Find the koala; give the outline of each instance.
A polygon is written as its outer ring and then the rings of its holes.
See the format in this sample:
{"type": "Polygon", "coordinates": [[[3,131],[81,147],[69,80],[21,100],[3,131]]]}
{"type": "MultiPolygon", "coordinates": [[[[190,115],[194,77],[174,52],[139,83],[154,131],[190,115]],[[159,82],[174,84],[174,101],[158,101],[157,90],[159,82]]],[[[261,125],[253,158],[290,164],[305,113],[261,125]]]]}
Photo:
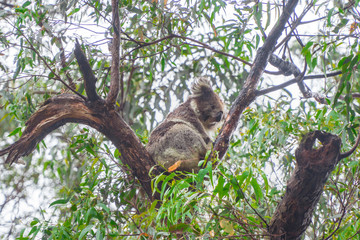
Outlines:
{"type": "Polygon", "coordinates": [[[204,159],[207,151],[211,149],[212,145],[212,141],[210,136],[214,134],[224,117],[224,104],[219,97],[213,90],[207,78],[203,77],[197,80],[192,86],[191,91],[192,93],[185,102],[180,105],[166,117],[164,121],[151,132],[146,149],[155,161],[171,172],[175,170],[179,171],[196,172],[200,169],[198,165],[199,161],[204,159]]]}

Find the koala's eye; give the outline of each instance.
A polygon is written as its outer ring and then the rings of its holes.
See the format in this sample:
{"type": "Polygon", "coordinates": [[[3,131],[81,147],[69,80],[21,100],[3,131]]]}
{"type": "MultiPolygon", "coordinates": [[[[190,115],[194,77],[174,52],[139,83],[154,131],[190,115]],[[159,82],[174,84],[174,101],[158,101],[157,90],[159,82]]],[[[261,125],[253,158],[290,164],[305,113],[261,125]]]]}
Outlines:
{"type": "Polygon", "coordinates": [[[213,105],[211,105],[211,109],[214,110],[215,108],[215,106],[213,105]]]}
{"type": "Polygon", "coordinates": [[[222,111],[221,111],[217,113],[215,121],[216,120],[217,122],[221,121],[223,113],[222,111]]]}

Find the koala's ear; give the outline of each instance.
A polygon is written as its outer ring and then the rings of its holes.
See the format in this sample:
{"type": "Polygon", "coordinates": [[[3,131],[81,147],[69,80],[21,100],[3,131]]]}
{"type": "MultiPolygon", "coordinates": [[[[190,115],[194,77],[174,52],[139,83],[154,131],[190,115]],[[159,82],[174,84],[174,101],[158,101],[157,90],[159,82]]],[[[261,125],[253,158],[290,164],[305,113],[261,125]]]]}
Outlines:
{"type": "Polygon", "coordinates": [[[205,77],[201,77],[196,81],[194,83],[191,89],[192,93],[194,96],[198,96],[202,94],[207,92],[212,91],[211,85],[209,79],[205,77]]]}

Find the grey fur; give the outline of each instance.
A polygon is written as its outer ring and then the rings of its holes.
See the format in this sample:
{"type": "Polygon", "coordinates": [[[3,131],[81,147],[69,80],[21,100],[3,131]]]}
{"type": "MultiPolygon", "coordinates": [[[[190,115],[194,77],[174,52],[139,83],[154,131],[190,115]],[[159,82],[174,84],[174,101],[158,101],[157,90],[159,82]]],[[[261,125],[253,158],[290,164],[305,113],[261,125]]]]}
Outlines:
{"type": "Polygon", "coordinates": [[[192,86],[192,93],[187,100],[170,113],[166,118],[150,135],[148,144],[146,148],[154,160],[159,164],[163,166],[170,171],[176,170],[179,171],[186,171],[199,170],[198,164],[200,160],[204,159],[206,152],[211,149],[212,142],[210,135],[215,132],[217,128],[223,119],[224,115],[224,105],[218,95],[213,91],[207,78],[201,77],[192,86]]]}

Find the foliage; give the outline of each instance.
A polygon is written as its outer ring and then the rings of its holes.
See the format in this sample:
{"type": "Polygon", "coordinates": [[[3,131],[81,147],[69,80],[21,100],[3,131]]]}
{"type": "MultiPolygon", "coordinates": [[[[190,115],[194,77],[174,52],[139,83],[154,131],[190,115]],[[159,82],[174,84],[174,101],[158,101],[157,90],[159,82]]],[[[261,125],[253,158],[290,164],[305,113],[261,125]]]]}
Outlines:
{"type": "MultiPolygon", "coordinates": [[[[297,65],[304,73],[313,95],[300,97],[301,92],[293,86],[261,96],[242,113],[240,127],[234,135],[225,158],[215,163],[205,162],[206,167],[198,173],[158,175],[153,179],[154,191],[160,192],[162,204],[148,201],[136,179],[127,166],[121,163],[121,153],[113,147],[109,140],[85,126],[72,124],[61,127],[39,144],[35,153],[24,159],[26,166],[0,170],[0,214],[7,220],[0,224],[0,238],[37,239],[164,239],[191,238],[214,239],[233,238],[256,239],[263,238],[272,215],[285,189],[287,181],[294,167],[295,150],[303,134],[315,129],[327,131],[342,137],[344,149],[349,149],[355,140],[359,126],[359,61],[360,57],[359,38],[359,1],[301,1],[291,20],[295,30],[279,42],[274,53],[297,65]],[[32,195],[41,192],[41,202],[32,195]],[[28,200],[40,203],[31,208],[28,200]],[[326,77],[338,70],[342,74],[326,77]],[[318,103],[317,98],[323,98],[326,104],[318,103]],[[306,14],[309,20],[302,19],[306,14]]],[[[176,1],[120,0],[119,11],[121,21],[120,72],[121,89],[117,102],[118,111],[137,134],[142,142],[146,143],[148,134],[163,118],[166,114],[187,97],[191,80],[198,76],[208,75],[229,108],[238,95],[249,73],[250,65],[282,11],[283,1],[261,2],[244,1],[240,3],[220,0],[176,1]]],[[[85,94],[84,86],[73,51],[76,39],[81,43],[97,79],[98,94],[103,97],[109,92],[111,59],[108,48],[113,34],[110,1],[20,1],[10,4],[0,0],[0,56],[0,121],[1,149],[15,141],[22,133],[27,119],[50,97],[69,90],[68,86],[74,86],[79,93],[85,94]]],[[[342,161],[330,177],[306,235],[314,239],[335,236],[341,240],[356,236],[360,230],[359,193],[359,163],[357,154],[342,161]]],[[[269,65],[259,87],[260,91],[287,81],[287,77],[274,74],[274,68],[269,65]]]]}

